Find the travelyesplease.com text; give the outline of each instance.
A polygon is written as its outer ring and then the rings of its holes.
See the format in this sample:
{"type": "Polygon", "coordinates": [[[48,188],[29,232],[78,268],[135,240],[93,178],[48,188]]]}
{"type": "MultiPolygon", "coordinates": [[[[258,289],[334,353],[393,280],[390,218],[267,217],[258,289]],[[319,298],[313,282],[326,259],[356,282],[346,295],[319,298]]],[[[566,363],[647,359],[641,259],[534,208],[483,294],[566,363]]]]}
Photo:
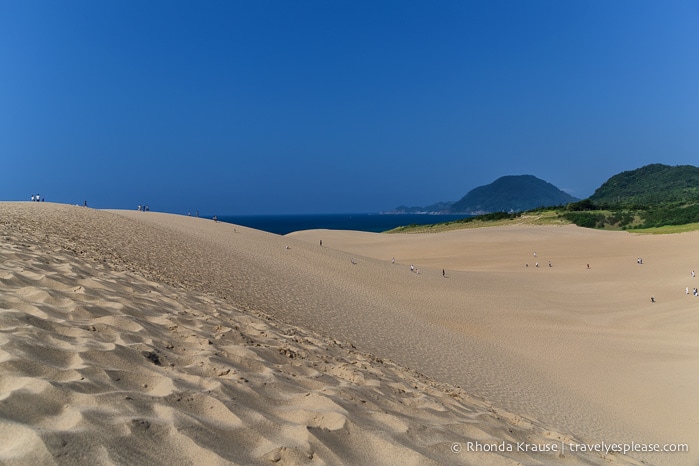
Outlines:
{"type": "Polygon", "coordinates": [[[630,442],[626,443],[609,443],[605,442],[593,443],[554,442],[546,443],[508,442],[504,441],[492,443],[473,441],[462,443],[454,443],[451,448],[454,453],[467,452],[514,452],[563,453],[567,451],[574,452],[594,452],[607,454],[616,453],[626,454],[652,452],[658,453],[663,452],[689,452],[688,444],[667,444],[630,442]]]}

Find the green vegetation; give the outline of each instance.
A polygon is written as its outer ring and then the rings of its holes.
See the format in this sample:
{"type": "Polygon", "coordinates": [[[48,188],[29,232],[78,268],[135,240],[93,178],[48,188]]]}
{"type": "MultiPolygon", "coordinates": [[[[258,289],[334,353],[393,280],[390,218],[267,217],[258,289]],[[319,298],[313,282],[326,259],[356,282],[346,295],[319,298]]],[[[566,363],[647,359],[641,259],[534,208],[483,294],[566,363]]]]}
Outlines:
{"type": "Polygon", "coordinates": [[[692,223],[699,222],[699,204],[679,206],[654,206],[643,212],[643,216],[644,222],[641,228],[654,228],[671,225],[682,225],[692,223]]]}
{"type": "Polygon", "coordinates": [[[623,172],[612,177],[599,188],[595,192],[589,199],[591,203],[602,208],[614,206],[621,208],[636,209],[646,209],[650,206],[658,206],[668,204],[688,204],[699,203],[699,167],[686,165],[682,166],[670,166],[659,164],[651,164],[635,170],[623,172]]]}
{"type": "Polygon", "coordinates": [[[604,210],[595,210],[591,209],[584,211],[572,209],[570,205],[565,209],[559,211],[559,216],[578,226],[589,228],[608,229],[621,229],[636,228],[640,226],[642,221],[637,211],[621,210],[612,211],[604,210]]]}
{"type": "Polygon", "coordinates": [[[396,228],[385,233],[434,233],[467,228],[477,228],[490,226],[516,224],[521,225],[534,225],[569,224],[570,222],[560,219],[558,215],[558,210],[547,209],[537,209],[537,210],[524,213],[515,213],[499,212],[481,215],[449,222],[445,222],[431,225],[410,225],[396,228]]]}
{"type": "Polygon", "coordinates": [[[691,224],[679,225],[672,225],[654,228],[650,228],[634,230],[628,230],[635,233],[652,234],[668,234],[681,233],[699,230],[699,223],[689,223],[691,224]]]}
{"type": "Polygon", "coordinates": [[[405,233],[428,232],[445,231],[445,230],[462,228],[467,224],[489,222],[493,223],[500,220],[509,220],[517,218],[522,215],[519,213],[495,212],[477,216],[469,217],[453,221],[429,225],[419,225],[413,224],[396,228],[392,230],[388,231],[388,233],[405,233]]]}
{"type": "Polygon", "coordinates": [[[634,209],[609,211],[603,209],[580,211],[571,209],[569,204],[567,210],[558,214],[563,218],[581,227],[612,229],[644,229],[675,225],[681,225],[699,222],[699,203],[687,205],[661,204],[650,206],[638,206],[634,209]]]}
{"type": "Polygon", "coordinates": [[[635,170],[623,172],[612,177],[599,188],[595,192],[589,199],[569,204],[560,216],[579,226],[593,228],[638,230],[689,224],[699,222],[699,168],[692,166],[678,166],[674,167],[658,164],[653,164],[635,170]]]}
{"type": "Polygon", "coordinates": [[[491,221],[507,219],[509,220],[517,218],[521,216],[521,213],[495,212],[462,219],[455,222],[458,223],[468,223],[474,221],[491,221]]]}
{"type": "Polygon", "coordinates": [[[515,214],[503,212],[497,212],[447,223],[425,226],[412,225],[395,229],[390,232],[434,232],[460,228],[510,224],[562,224],[571,223],[581,227],[614,230],[624,230],[657,234],[699,230],[699,167],[681,166],[674,167],[658,164],[653,164],[631,171],[624,172],[614,176],[606,182],[589,198],[562,206],[541,208],[515,214]]]}
{"type": "Polygon", "coordinates": [[[487,185],[478,187],[472,190],[460,200],[451,205],[450,211],[455,213],[464,212],[468,213],[487,212],[520,212],[544,206],[558,205],[576,201],[577,199],[560,190],[553,185],[531,175],[520,175],[516,176],[504,176],[487,185]]]}

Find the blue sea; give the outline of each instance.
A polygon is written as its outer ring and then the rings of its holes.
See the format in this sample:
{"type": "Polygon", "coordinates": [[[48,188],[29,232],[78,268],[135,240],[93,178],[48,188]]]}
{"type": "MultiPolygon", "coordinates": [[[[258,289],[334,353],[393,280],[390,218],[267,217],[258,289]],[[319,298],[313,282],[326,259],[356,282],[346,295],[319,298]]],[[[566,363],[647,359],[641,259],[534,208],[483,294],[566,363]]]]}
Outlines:
{"type": "Polygon", "coordinates": [[[315,214],[313,215],[268,215],[218,216],[219,221],[240,225],[281,235],[296,231],[315,229],[350,230],[372,232],[383,232],[401,226],[416,224],[420,225],[447,222],[468,217],[468,215],[438,215],[416,214],[315,214]]]}

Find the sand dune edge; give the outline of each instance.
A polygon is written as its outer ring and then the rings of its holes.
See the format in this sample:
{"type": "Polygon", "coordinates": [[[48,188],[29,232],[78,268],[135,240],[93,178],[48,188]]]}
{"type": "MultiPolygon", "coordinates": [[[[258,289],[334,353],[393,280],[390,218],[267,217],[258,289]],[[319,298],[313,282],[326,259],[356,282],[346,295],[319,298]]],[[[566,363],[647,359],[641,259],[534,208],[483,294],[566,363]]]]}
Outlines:
{"type": "Polygon", "coordinates": [[[279,321],[259,311],[240,307],[226,299],[149,279],[136,262],[115,260],[110,251],[100,251],[72,241],[82,226],[91,221],[106,237],[133,234],[102,222],[105,214],[80,208],[75,222],[69,218],[73,207],[41,206],[59,213],[54,217],[25,204],[4,205],[0,236],[0,388],[0,431],[4,440],[0,450],[0,461],[6,464],[43,463],[204,464],[642,464],[629,456],[591,452],[530,451],[583,441],[470,396],[460,388],[437,381],[344,342],[279,321]],[[489,451],[468,451],[473,445],[489,451]]]}

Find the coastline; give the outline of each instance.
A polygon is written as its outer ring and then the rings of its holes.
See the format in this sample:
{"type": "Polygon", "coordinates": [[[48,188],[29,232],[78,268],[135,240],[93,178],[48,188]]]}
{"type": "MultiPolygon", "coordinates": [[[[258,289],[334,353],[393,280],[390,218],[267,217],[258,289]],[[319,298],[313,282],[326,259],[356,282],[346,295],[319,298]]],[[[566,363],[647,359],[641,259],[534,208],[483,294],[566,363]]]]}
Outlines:
{"type": "Polygon", "coordinates": [[[349,230],[372,232],[384,232],[400,226],[414,224],[427,224],[453,220],[468,217],[468,215],[418,214],[359,213],[350,213],[346,214],[308,214],[286,215],[224,215],[218,216],[219,221],[248,227],[272,233],[283,235],[297,231],[318,229],[349,230]]]}
{"type": "MultiPolygon", "coordinates": [[[[75,301],[53,281],[66,271],[79,270],[91,291],[109,288],[102,298],[121,313],[136,301],[154,312],[138,324],[142,329],[122,330],[109,317],[102,332],[112,335],[114,348],[145,346],[171,331],[155,309],[170,310],[184,327],[196,337],[181,348],[207,356],[183,362],[174,358],[179,346],[155,345],[142,351],[165,355],[194,383],[201,384],[214,376],[193,371],[198,359],[219,369],[221,353],[244,355],[249,359],[234,370],[256,372],[241,376],[261,385],[288,368],[282,362],[310,361],[294,374],[310,397],[319,397],[319,408],[304,406],[302,415],[285,420],[289,435],[275,437],[280,443],[298,441],[304,446],[276,451],[287,459],[308,457],[309,451],[326,462],[353,462],[345,450],[346,435],[364,433],[384,456],[364,459],[384,464],[399,456],[409,463],[424,461],[479,462],[550,460],[546,453],[508,457],[486,452],[477,457],[448,451],[455,428],[460,440],[545,440],[558,436],[577,441],[655,441],[691,441],[696,431],[696,403],[676,387],[664,387],[658,378],[676,371],[689,371],[679,385],[688,389],[696,362],[688,335],[696,322],[695,313],[685,312],[678,298],[666,299],[661,290],[674,288],[679,272],[661,282],[658,303],[621,304],[638,297],[636,289],[624,291],[625,276],[640,282],[639,288],[665,274],[683,254],[684,246],[661,240],[627,241],[635,236],[604,236],[570,227],[502,228],[484,235],[445,233],[432,238],[323,230],[281,236],[206,220],[154,213],[106,212],[57,205],[35,206],[2,204],[6,254],[28,254],[5,271],[5,283],[34,296],[23,312],[42,317],[43,309],[75,301]],[[269,346],[263,354],[252,344],[219,345],[215,328],[236,312],[238,330],[258,343],[269,346]],[[518,255],[529,256],[533,247],[556,259],[553,270],[524,270],[518,255]],[[621,394],[614,388],[619,382],[646,382],[630,400],[613,409],[621,394]],[[321,393],[324,388],[340,386],[361,403],[351,407],[321,393]],[[616,262],[632,250],[645,252],[647,266],[640,270],[616,262]],[[572,264],[584,257],[601,273],[592,281],[580,282],[583,275],[572,264]],[[647,399],[645,414],[629,417],[636,403],[659,389],[665,399],[647,399]],[[599,357],[614,352],[629,366],[611,374],[612,362],[599,357]],[[673,428],[668,418],[678,406],[691,416],[673,428]],[[325,350],[338,349],[323,374],[319,369],[325,350]],[[395,365],[395,378],[383,383],[386,360],[395,365]],[[657,415],[660,435],[643,423],[657,415]],[[421,276],[407,272],[408,261],[420,264],[421,276]],[[416,438],[412,427],[429,430],[428,440],[416,438]],[[24,262],[36,269],[20,282],[24,262]],[[55,256],[64,261],[47,268],[42,261],[55,256]],[[95,272],[87,266],[101,267],[99,281],[88,282],[95,272]],[[587,299],[570,307],[570,294],[587,299]],[[573,361],[579,368],[565,372],[564,366],[573,361]],[[409,399],[417,400],[411,410],[403,409],[409,399]],[[551,343],[558,343],[558,354],[550,354],[551,343]],[[361,411],[374,394],[373,408],[361,411]],[[448,281],[441,276],[442,266],[449,269],[448,281]],[[35,251],[22,251],[21,243],[29,244],[35,251]],[[580,348],[595,350],[576,357],[580,348]],[[428,376],[417,376],[408,366],[428,376]]],[[[161,401],[182,388],[159,372],[161,387],[150,402],[158,406],[158,423],[181,411],[161,401]]],[[[636,461],[623,455],[577,457],[569,452],[565,462],[636,461]]],[[[651,456],[656,464],[690,464],[696,453],[690,446],[690,455],[651,456]]],[[[82,364],[66,364],[62,371],[90,372],[84,357],[82,364]]],[[[300,388],[277,387],[276,397],[289,399],[300,388]]],[[[140,353],[136,372],[152,369],[153,363],[140,353]]],[[[254,398],[245,400],[263,414],[269,415],[254,398]]],[[[89,319],[99,320],[83,302],[81,310],[89,319]]],[[[240,412],[228,406],[219,409],[241,418],[240,412]]],[[[21,361],[20,353],[7,351],[10,361],[21,361]]],[[[251,440],[246,448],[265,449],[251,440]]],[[[229,430],[242,423],[231,418],[229,430]]]]}

